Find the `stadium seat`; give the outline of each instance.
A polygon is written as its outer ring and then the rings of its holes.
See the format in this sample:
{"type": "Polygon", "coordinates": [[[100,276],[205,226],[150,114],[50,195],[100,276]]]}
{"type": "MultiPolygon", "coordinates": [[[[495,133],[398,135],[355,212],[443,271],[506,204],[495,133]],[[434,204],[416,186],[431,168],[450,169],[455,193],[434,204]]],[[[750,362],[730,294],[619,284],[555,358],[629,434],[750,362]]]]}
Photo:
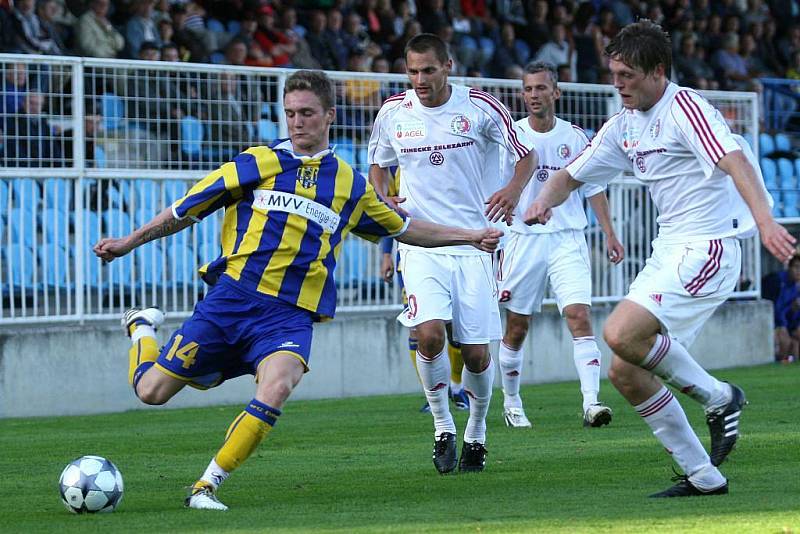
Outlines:
{"type": "Polygon", "coordinates": [[[168,286],[180,288],[185,284],[190,285],[194,282],[197,277],[197,256],[192,245],[191,232],[185,231],[170,236],[167,246],[169,251],[169,263],[165,278],[168,282],[168,286]]]}
{"type": "Polygon", "coordinates": [[[759,156],[763,157],[772,154],[775,150],[775,144],[773,138],[770,134],[765,133],[761,133],[759,136],[759,156]]]}
{"type": "Polygon", "coordinates": [[[8,186],[6,182],[0,179],[0,216],[4,215],[10,208],[8,203],[9,199],[9,190],[8,186]]]}
{"type": "Polygon", "coordinates": [[[101,273],[102,261],[93,252],[89,246],[83,248],[84,260],[84,264],[83,268],[84,272],[84,286],[90,289],[95,289],[101,286],[101,273]]]}
{"type": "Polygon", "coordinates": [[[198,253],[198,258],[201,264],[205,264],[219,257],[221,251],[220,242],[220,221],[221,217],[218,215],[212,215],[195,225],[195,229],[197,233],[198,253]]]}
{"type": "Polygon", "coordinates": [[[278,138],[279,134],[279,129],[278,125],[274,122],[270,120],[264,119],[258,119],[258,139],[263,142],[268,142],[278,138]]]}
{"type": "Polygon", "coordinates": [[[794,166],[790,160],[786,158],[779,158],[777,161],[778,175],[780,178],[781,188],[786,189],[795,188],[794,170],[794,166]]]}
{"type": "Polygon", "coordinates": [[[122,209],[130,207],[131,203],[131,186],[128,180],[117,179],[119,180],[101,181],[100,186],[105,186],[106,194],[108,201],[108,206],[122,209]]]}
{"type": "Polygon", "coordinates": [[[9,213],[7,223],[11,230],[11,241],[15,243],[21,243],[32,249],[37,237],[37,230],[36,217],[33,211],[29,209],[14,207],[9,213]]]}
{"type": "Polygon", "coordinates": [[[767,189],[779,189],[780,185],[778,179],[777,165],[775,161],[768,158],[761,158],[760,163],[761,169],[767,189]]]}
{"type": "Polygon", "coordinates": [[[181,119],[181,151],[188,159],[193,161],[198,159],[202,151],[202,146],[204,135],[203,130],[203,126],[200,120],[192,116],[186,116],[181,119]]]}
{"type": "Polygon", "coordinates": [[[26,208],[31,211],[38,207],[40,199],[40,191],[38,182],[30,178],[16,178],[11,180],[11,188],[14,199],[13,203],[16,208],[26,208]]]}
{"type": "Polygon", "coordinates": [[[161,285],[164,281],[163,272],[163,256],[161,246],[156,242],[150,242],[136,249],[134,253],[136,270],[135,277],[137,284],[137,289],[142,289],[149,291],[161,285]]]}
{"type": "Polygon", "coordinates": [[[120,237],[127,235],[133,231],[134,225],[131,215],[119,209],[111,208],[104,211],[102,215],[104,234],[109,236],[120,237]]]}
{"type": "Polygon", "coordinates": [[[741,135],[747,143],[752,150],[753,148],[753,138],[752,134],[748,133],[745,133],[741,135]]]}
{"type": "Polygon", "coordinates": [[[225,62],[225,56],[223,53],[219,52],[212,52],[209,57],[209,61],[213,64],[224,64],[225,62]]]}
{"type": "Polygon", "coordinates": [[[99,144],[95,144],[94,151],[94,168],[104,168],[107,166],[106,161],[106,156],[105,149],[101,146],[99,144]]]}
{"type": "Polygon", "coordinates": [[[147,222],[159,212],[161,211],[161,196],[159,183],[153,180],[145,179],[133,180],[133,183],[135,212],[134,217],[134,222],[137,227],[147,222]]]}
{"type": "Polygon", "coordinates": [[[800,191],[796,189],[791,190],[783,190],[783,210],[786,217],[795,217],[800,216],[800,191]]]}
{"type": "Polygon", "coordinates": [[[784,216],[782,207],[780,203],[776,201],[777,202],[773,205],[772,212],[773,217],[777,218],[781,218],[784,216]]]}
{"type": "Polygon", "coordinates": [[[43,235],[43,242],[57,244],[62,247],[67,247],[70,243],[69,237],[70,231],[70,217],[68,212],[55,208],[49,208],[42,211],[41,218],[41,227],[43,235]]]}
{"type": "Polygon", "coordinates": [[[43,207],[46,209],[57,209],[67,214],[71,209],[72,189],[72,181],[67,179],[54,178],[44,180],[44,203],[43,207]]]}
{"type": "Polygon", "coordinates": [[[775,151],[777,152],[788,153],[792,152],[792,144],[790,139],[788,135],[784,133],[777,133],[774,138],[775,144],[775,151]]]}
{"type": "Polygon", "coordinates": [[[171,205],[174,201],[183,197],[188,189],[189,184],[186,182],[178,180],[168,180],[164,184],[165,207],[171,205]]]}
{"type": "Polygon", "coordinates": [[[333,142],[335,154],[343,159],[352,166],[355,166],[355,150],[352,141],[348,139],[338,139],[333,142]]]}
{"type": "Polygon", "coordinates": [[[103,118],[103,123],[104,127],[107,132],[112,132],[121,128],[124,126],[124,104],[120,97],[113,93],[104,93],[101,98],[101,106],[103,118]]]}
{"type": "Polygon", "coordinates": [[[5,247],[0,248],[3,255],[2,267],[3,271],[4,288],[4,293],[14,292],[18,293],[24,290],[27,294],[34,290],[34,274],[36,267],[32,250],[31,248],[21,243],[13,243],[5,247]]]}
{"type": "Polygon", "coordinates": [[[241,24],[239,21],[235,20],[230,20],[227,24],[227,29],[228,33],[235,35],[238,35],[241,29],[241,24]]]}
{"type": "Polygon", "coordinates": [[[357,152],[356,163],[364,168],[368,168],[369,162],[368,147],[364,146],[358,148],[357,152]]]}
{"type": "MultiPolygon", "coordinates": [[[[135,281],[132,268],[133,260],[133,254],[128,255],[115,259],[113,262],[101,265],[102,287],[111,292],[117,292],[121,291],[126,293],[132,291],[135,286],[135,281]]],[[[96,257],[89,248],[90,255],[97,261],[96,257]]]]}
{"type": "MultiPolygon", "coordinates": [[[[83,240],[84,244],[84,248],[90,249],[94,244],[98,242],[102,234],[100,219],[97,213],[91,210],[85,209],[82,214],[83,240]]],[[[78,224],[76,221],[75,225],[77,231],[78,224]]]]}
{"type": "Polygon", "coordinates": [[[216,33],[222,33],[222,34],[226,33],[226,29],[222,22],[218,20],[213,18],[209,18],[206,23],[206,28],[207,26],[208,31],[216,33]]]}
{"type": "Polygon", "coordinates": [[[0,216],[0,243],[4,243],[6,234],[5,229],[5,218],[2,216],[0,216]]]}
{"type": "Polygon", "coordinates": [[[368,244],[358,238],[350,237],[343,242],[339,260],[337,263],[337,286],[341,288],[355,288],[361,285],[371,283],[367,276],[368,266],[368,256],[369,252],[367,248],[368,244]]]}
{"type": "Polygon", "coordinates": [[[69,275],[71,267],[67,250],[60,244],[50,243],[39,246],[38,257],[43,282],[39,284],[43,289],[51,291],[58,290],[70,290],[73,286],[72,281],[74,277],[69,275]]]}

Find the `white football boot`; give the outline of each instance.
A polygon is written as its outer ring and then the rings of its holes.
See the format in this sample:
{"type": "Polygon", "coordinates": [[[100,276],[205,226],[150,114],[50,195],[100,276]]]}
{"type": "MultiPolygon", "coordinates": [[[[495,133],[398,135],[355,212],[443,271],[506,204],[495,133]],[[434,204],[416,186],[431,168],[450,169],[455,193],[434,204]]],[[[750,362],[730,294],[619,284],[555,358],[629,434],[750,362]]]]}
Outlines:
{"type": "Polygon", "coordinates": [[[200,488],[194,489],[192,494],[186,498],[185,505],[187,508],[206,510],[227,511],[228,507],[219,501],[215,494],[214,489],[210,486],[203,486],[200,488]]]}
{"type": "Polygon", "coordinates": [[[165,315],[159,308],[153,307],[142,309],[134,307],[126,311],[121,318],[121,324],[123,327],[127,336],[131,337],[130,326],[134,323],[138,321],[144,322],[148,324],[156,330],[164,323],[165,315]]]}
{"type": "Polygon", "coordinates": [[[611,422],[613,413],[611,409],[601,403],[597,403],[589,406],[586,410],[583,417],[583,427],[598,427],[609,424],[611,422]]]}
{"type": "Polygon", "coordinates": [[[506,426],[517,428],[531,428],[532,426],[531,422],[526,416],[523,408],[509,407],[511,408],[504,408],[504,412],[503,414],[506,426]]]}

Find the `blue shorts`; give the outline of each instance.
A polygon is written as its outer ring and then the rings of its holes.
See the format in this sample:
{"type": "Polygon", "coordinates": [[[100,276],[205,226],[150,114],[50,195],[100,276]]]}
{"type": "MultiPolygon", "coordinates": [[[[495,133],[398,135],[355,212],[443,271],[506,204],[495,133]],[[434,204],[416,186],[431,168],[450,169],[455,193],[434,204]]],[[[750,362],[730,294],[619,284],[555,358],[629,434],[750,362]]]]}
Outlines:
{"type": "Polygon", "coordinates": [[[260,295],[255,297],[240,290],[234,283],[223,276],[203,299],[196,304],[193,315],[174,333],[162,349],[156,364],[159,369],[170,376],[189,382],[194,387],[205,389],[219,385],[225,380],[247,374],[255,375],[260,362],[277,352],[287,352],[299,359],[307,371],[312,339],[313,316],[311,312],[275,298],[260,295]]]}

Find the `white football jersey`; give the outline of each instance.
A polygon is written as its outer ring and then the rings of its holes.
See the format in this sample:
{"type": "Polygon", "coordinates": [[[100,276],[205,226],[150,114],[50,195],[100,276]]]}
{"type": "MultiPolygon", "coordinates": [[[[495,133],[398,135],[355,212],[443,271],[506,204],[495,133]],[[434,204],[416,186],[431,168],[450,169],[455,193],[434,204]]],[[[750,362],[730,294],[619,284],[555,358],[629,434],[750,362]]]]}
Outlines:
{"type": "Polygon", "coordinates": [[[539,163],[530,181],[523,192],[516,210],[512,230],[519,233],[534,234],[548,233],[566,230],[583,230],[588,223],[583,204],[583,199],[593,196],[604,191],[604,187],[596,184],[586,184],[571,193],[565,202],[554,209],[551,219],[545,224],[526,225],[523,221],[525,211],[534,200],[550,176],[565,166],[588,145],[589,140],[583,130],[556,116],[554,128],[547,132],[536,132],[530,125],[527,117],[517,121],[517,125],[533,139],[539,159],[539,163]]]}
{"type": "MultiPolygon", "coordinates": [[[[383,168],[399,164],[402,174],[399,195],[408,199],[402,206],[411,217],[456,227],[475,229],[486,227],[489,223],[485,215],[485,202],[490,194],[486,189],[497,182],[500,171],[497,158],[491,153],[501,146],[516,161],[527,155],[533,145],[527,134],[518,128],[504,105],[487,93],[464,86],[451,84],[451,96],[445,104],[434,108],[423,107],[413,89],[386,99],[376,118],[369,144],[369,162],[383,168]]],[[[436,248],[437,252],[452,254],[483,254],[475,248],[466,246],[436,248]]],[[[401,248],[416,248],[402,243],[401,248]]]]}
{"type": "Polygon", "coordinates": [[[668,82],[664,95],[653,107],[646,111],[624,109],[607,121],[587,148],[565,168],[577,181],[606,184],[615,175],[608,172],[631,169],[636,177],[647,185],[658,211],[659,239],[666,243],[713,239],[751,234],[755,223],[744,201],[736,189],[732,179],[716,166],[723,155],[741,148],[720,113],[695,91],[668,82]]]}

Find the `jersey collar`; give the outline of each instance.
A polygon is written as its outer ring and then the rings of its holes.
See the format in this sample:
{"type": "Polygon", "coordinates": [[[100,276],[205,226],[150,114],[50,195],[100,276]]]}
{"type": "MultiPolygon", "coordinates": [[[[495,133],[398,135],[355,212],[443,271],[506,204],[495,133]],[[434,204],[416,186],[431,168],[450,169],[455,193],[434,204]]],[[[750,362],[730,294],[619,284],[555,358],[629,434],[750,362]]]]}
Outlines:
{"type": "Polygon", "coordinates": [[[328,154],[333,154],[334,150],[333,145],[311,156],[295,154],[290,139],[285,139],[283,140],[279,140],[272,146],[273,150],[279,150],[294,158],[300,160],[303,164],[313,160],[320,160],[328,154]]]}

